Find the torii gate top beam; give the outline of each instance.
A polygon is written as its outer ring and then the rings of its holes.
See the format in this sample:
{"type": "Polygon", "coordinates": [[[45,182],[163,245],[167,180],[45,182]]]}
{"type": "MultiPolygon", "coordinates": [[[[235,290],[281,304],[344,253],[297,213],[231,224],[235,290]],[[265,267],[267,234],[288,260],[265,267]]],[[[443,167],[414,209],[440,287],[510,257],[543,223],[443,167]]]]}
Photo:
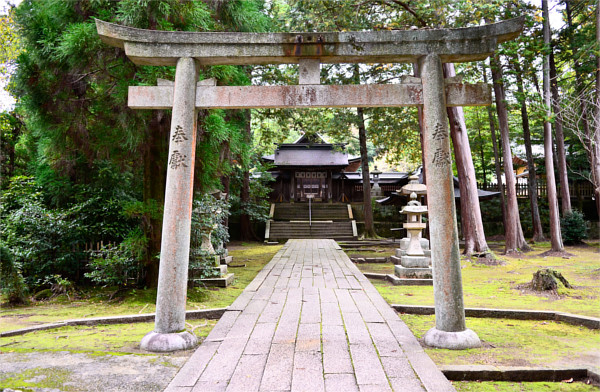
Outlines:
{"type": "Polygon", "coordinates": [[[465,62],[482,60],[490,56],[500,43],[516,38],[523,29],[523,16],[498,23],[481,26],[453,29],[408,30],[305,33],[255,33],[163,31],[139,29],[96,20],[97,31],[103,41],[109,45],[124,48],[127,56],[137,65],[175,65],[180,57],[193,57],[202,64],[211,65],[279,64],[298,63],[300,59],[317,58],[323,63],[386,63],[413,62],[430,53],[437,53],[443,62],[465,62]]]}

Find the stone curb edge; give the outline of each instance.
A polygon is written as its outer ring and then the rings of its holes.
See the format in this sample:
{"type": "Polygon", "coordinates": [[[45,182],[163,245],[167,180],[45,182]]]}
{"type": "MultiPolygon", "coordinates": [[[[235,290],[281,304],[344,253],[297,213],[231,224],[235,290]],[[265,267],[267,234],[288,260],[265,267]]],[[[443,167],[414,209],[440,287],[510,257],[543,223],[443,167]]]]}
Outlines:
{"type": "Polygon", "coordinates": [[[415,286],[415,285],[422,286],[428,285],[429,286],[433,286],[433,279],[406,278],[399,278],[393,274],[384,274],[367,272],[363,272],[364,276],[370,279],[386,280],[394,285],[415,286]]]}
{"type": "Polygon", "coordinates": [[[578,380],[589,379],[595,383],[600,383],[600,375],[597,373],[587,368],[540,368],[518,367],[488,366],[490,365],[451,365],[447,366],[439,366],[439,368],[446,377],[452,381],[500,381],[523,382],[558,382],[569,379],[578,380]]]}
{"type": "MultiPolygon", "coordinates": [[[[41,325],[10,331],[0,332],[0,337],[7,337],[21,335],[33,332],[58,328],[66,326],[70,326],[108,324],[122,324],[133,323],[150,322],[154,321],[155,313],[149,313],[151,314],[129,315],[89,318],[66,320],[61,322],[41,325]]],[[[186,311],[186,319],[199,319],[203,318],[210,319],[219,319],[228,308],[215,308],[217,309],[194,310],[186,311]]]]}
{"type": "MultiPolygon", "coordinates": [[[[584,326],[590,329],[600,329],[600,318],[570,314],[569,313],[548,311],[527,310],[507,309],[473,308],[465,308],[465,314],[467,317],[484,318],[500,318],[526,320],[536,320],[559,321],[578,326],[584,326]]],[[[431,306],[407,305],[393,304],[392,307],[397,311],[401,313],[424,315],[431,315],[435,314],[435,308],[431,306]]]]}

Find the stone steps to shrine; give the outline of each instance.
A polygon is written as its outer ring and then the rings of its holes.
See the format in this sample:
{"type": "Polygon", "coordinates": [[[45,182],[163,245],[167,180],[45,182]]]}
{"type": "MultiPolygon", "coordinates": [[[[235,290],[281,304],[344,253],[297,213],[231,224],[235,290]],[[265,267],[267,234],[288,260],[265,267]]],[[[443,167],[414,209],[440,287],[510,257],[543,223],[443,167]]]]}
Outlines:
{"type": "MultiPolygon", "coordinates": [[[[323,204],[313,203],[310,208],[311,216],[313,221],[325,220],[342,221],[351,219],[349,215],[347,204],[323,204]]],[[[273,219],[277,221],[309,220],[309,205],[306,203],[292,203],[281,204],[277,203],[275,207],[273,219]]]]}
{"type": "Polygon", "coordinates": [[[307,222],[292,222],[270,221],[269,240],[279,240],[295,238],[329,238],[339,240],[349,240],[355,238],[354,230],[352,221],[340,222],[325,222],[313,221],[312,225],[307,222]]]}

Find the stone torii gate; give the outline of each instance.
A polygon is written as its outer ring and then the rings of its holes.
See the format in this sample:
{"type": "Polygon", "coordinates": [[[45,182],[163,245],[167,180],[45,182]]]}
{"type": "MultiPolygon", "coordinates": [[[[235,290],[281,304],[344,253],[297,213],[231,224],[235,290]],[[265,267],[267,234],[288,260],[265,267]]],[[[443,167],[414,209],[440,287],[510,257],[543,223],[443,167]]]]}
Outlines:
{"type": "Polygon", "coordinates": [[[197,109],[209,109],[352,107],[375,107],[422,106],[424,121],[423,147],[425,158],[433,270],[436,326],[425,334],[425,343],[435,347],[460,349],[480,346],[480,340],[474,332],[466,328],[462,288],[459,247],[454,198],[449,135],[446,106],[490,105],[491,99],[490,86],[481,84],[471,85],[462,83],[454,78],[444,79],[441,64],[484,60],[496,50],[498,44],[516,38],[523,29],[523,18],[517,18],[499,23],[469,28],[428,30],[308,33],[209,33],[162,31],[136,29],[96,20],[98,34],[105,43],[124,49],[127,56],[137,65],[176,65],[175,81],[148,87],[130,86],[128,106],[135,109],[172,109],[168,167],[162,236],[155,329],[142,339],[141,349],[161,352],[192,348],[196,343],[196,338],[185,330],[185,314],[193,186],[197,109]],[[199,65],[293,64],[298,63],[300,67],[299,86],[216,86],[208,81],[197,81],[199,65]],[[405,77],[398,85],[319,85],[320,63],[395,63],[400,62],[419,63],[422,77],[405,77]]]}

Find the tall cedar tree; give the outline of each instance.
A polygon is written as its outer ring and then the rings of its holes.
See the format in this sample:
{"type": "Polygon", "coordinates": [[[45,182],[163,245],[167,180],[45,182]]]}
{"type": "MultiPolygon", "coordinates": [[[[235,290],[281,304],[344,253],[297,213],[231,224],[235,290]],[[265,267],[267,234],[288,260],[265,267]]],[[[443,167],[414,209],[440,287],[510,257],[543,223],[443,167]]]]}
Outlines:
{"type": "Polygon", "coordinates": [[[523,133],[528,169],[528,191],[531,208],[532,221],[533,227],[533,240],[537,242],[545,241],[540,217],[538,204],[537,177],[533,156],[531,141],[531,135],[527,105],[527,101],[523,85],[522,71],[518,56],[511,63],[514,68],[517,81],[517,87],[519,95],[521,117],[522,121],[523,133]]]}
{"type": "MultiPolygon", "coordinates": [[[[265,30],[267,23],[260,0],[219,2],[182,2],[175,0],[154,1],[144,5],[134,0],[118,2],[100,2],[78,1],[66,3],[56,0],[41,2],[26,0],[15,10],[24,38],[25,51],[19,58],[15,81],[15,92],[22,97],[22,106],[32,138],[38,145],[39,156],[32,158],[32,162],[47,162],[53,170],[67,176],[71,183],[82,184],[90,180],[99,159],[110,159],[119,170],[135,174],[131,183],[120,185],[134,192],[139,191],[143,207],[136,207],[147,241],[145,256],[147,286],[156,285],[161,229],[161,214],[164,192],[170,113],[161,111],[132,111],[126,107],[127,85],[155,85],[157,78],[173,79],[173,67],[137,67],[127,59],[123,51],[103,45],[97,35],[93,18],[149,29],[204,31],[242,31],[265,30]]],[[[196,178],[203,190],[219,186],[219,175],[231,174],[231,164],[218,158],[222,140],[229,139],[236,153],[249,147],[240,136],[246,127],[227,123],[223,111],[210,111],[201,124],[208,124],[197,144],[203,160],[196,178]]],[[[201,73],[201,78],[215,77],[223,84],[249,84],[246,71],[236,67],[210,67],[201,73]]]]}
{"type": "Polygon", "coordinates": [[[516,186],[512,161],[512,156],[509,137],[508,112],[505,99],[503,78],[500,60],[497,54],[491,58],[492,77],[494,88],[497,114],[500,132],[506,185],[506,199],[505,246],[505,253],[509,254],[531,249],[526,243],[521,225],[517,201],[516,186]]]}
{"type": "Polygon", "coordinates": [[[543,65],[543,77],[544,103],[546,107],[546,118],[544,122],[544,143],[546,170],[547,190],[548,201],[550,216],[550,232],[552,251],[556,252],[560,252],[564,251],[561,235],[560,219],[554,169],[552,130],[550,121],[551,113],[550,80],[550,56],[548,51],[550,48],[550,32],[548,6],[547,0],[542,0],[542,5],[544,22],[543,27],[544,37],[544,41],[546,48],[543,65]]]}

